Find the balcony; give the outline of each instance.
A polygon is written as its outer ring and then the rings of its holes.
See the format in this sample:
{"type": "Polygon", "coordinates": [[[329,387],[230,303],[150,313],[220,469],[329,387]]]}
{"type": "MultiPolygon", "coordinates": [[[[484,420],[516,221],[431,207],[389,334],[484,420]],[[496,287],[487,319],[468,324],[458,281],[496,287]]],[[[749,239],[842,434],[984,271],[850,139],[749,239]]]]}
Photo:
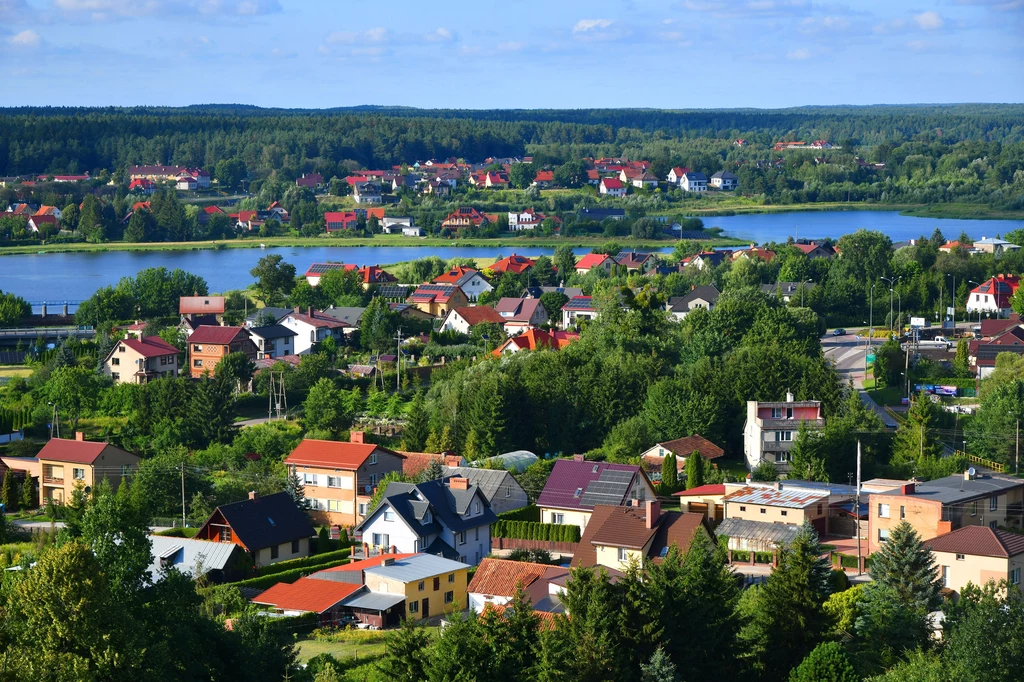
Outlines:
{"type": "Polygon", "coordinates": [[[809,428],[823,428],[825,424],[824,419],[786,419],[758,418],[757,421],[763,430],[787,430],[798,431],[801,425],[805,425],[809,428]]]}
{"type": "Polygon", "coordinates": [[[55,485],[64,486],[64,478],[57,478],[50,476],[43,476],[43,483],[47,485],[55,485]]]}
{"type": "Polygon", "coordinates": [[[793,449],[794,441],[762,441],[762,452],[774,452],[787,451],[793,449]]]}

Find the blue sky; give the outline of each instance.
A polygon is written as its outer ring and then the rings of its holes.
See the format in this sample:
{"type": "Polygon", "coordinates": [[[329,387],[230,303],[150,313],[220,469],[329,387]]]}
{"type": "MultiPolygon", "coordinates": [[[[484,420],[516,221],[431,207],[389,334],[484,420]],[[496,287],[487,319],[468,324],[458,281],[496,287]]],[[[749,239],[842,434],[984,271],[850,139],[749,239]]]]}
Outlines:
{"type": "Polygon", "coordinates": [[[514,0],[510,2],[289,0],[0,0],[0,61],[3,71],[0,106],[234,103],[290,107],[325,107],[370,104],[471,108],[522,108],[628,106],[677,108],[768,107],[820,104],[1024,101],[1024,0],[863,1],[826,3],[807,0],[589,0],[514,0]]]}

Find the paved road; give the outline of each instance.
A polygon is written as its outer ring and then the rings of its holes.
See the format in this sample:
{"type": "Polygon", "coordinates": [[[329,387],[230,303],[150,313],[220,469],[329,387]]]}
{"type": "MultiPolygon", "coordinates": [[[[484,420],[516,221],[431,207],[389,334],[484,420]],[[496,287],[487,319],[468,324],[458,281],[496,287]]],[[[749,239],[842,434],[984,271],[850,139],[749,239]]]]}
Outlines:
{"type": "Polygon", "coordinates": [[[875,412],[887,427],[894,429],[898,426],[897,422],[863,390],[863,383],[865,376],[864,368],[867,345],[866,339],[857,339],[853,336],[845,336],[835,337],[829,333],[821,339],[823,350],[826,357],[834,362],[844,382],[852,381],[854,386],[858,391],[860,399],[870,409],[875,412]]]}

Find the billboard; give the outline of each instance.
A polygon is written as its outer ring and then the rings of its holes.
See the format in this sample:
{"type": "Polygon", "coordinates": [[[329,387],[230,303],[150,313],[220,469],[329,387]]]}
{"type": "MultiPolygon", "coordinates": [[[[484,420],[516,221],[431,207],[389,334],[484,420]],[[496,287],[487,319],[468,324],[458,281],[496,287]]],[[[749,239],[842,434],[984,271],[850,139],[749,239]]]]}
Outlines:
{"type": "Polygon", "coordinates": [[[914,384],[915,392],[923,392],[927,394],[956,397],[958,393],[958,387],[947,385],[921,384],[914,384]]]}
{"type": "Polygon", "coordinates": [[[910,323],[912,327],[925,327],[925,317],[910,317],[910,323]]]}

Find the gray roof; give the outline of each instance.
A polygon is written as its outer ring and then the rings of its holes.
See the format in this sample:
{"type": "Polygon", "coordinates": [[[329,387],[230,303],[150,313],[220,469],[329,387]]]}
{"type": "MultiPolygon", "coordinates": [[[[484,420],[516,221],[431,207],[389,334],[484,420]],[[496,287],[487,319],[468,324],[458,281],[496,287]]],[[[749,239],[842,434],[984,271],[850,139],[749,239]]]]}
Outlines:
{"type": "Polygon", "coordinates": [[[405,583],[422,580],[442,574],[468,568],[467,564],[430,554],[423,553],[397,560],[391,565],[380,565],[364,569],[364,573],[405,583]]]}
{"type": "Polygon", "coordinates": [[[149,538],[152,544],[151,553],[152,561],[148,570],[154,581],[159,579],[162,570],[161,559],[165,560],[163,565],[172,566],[179,571],[194,578],[200,577],[196,569],[201,566],[203,574],[211,570],[220,570],[224,569],[236,547],[233,543],[219,542],[167,536],[151,535],[149,538]]]}
{"type": "Polygon", "coordinates": [[[712,285],[697,286],[684,296],[680,297],[672,297],[669,301],[669,311],[687,311],[691,302],[698,300],[703,300],[713,304],[720,295],[719,290],[712,285]]]}
{"type": "Polygon", "coordinates": [[[253,335],[265,339],[274,339],[286,337],[294,337],[298,335],[294,330],[279,324],[266,326],[249,328],[249,332],[253,335]]]}
{"type": "Polygon", "coordinates": [[[690,171],[692,172],[685,173],[685,177],[690,181],[707,181],[707,176],[703,172],[695,171],[690,171]]]}
{"type": "MultiPolygon", "coordinates": [[[[421,537],[439,534],[444,526],[455,533],[496,522],[497,518],[481,491],[484,501],[482,514],[467,518],[462,516],[468,509],[478,490],[476,485],[469,485],[467,490],[452,490],[438,479],[414,484],[395,482],[389,483],[383,498],[395,512],[401,515],[412,531],[421,537]],[[431,522],[425,525],[421,522],[428,508],[431,512],[431,522]]],[[[383,506],[383,502],[378,509],[357,526],[360,531],[373,519],[383,506]]]]}
{"type": "Polygon", "coordinates": [[[332,306],[320,312],[321,314],[342,322],[349,324],[351,326],[359,326],[365,307],[336,307],[332,306]]]}
{"type": "Polygon", "coordinates": [[[485,498],[490,501],[494,498],[502,486],[514,483],[518,485],[509,473],[502,469],[487,469],[467,467],[450,467],[444,466],[442,475],[445,479],[455,476],[460,476],[468,479],[471,484],[477,486],[485,498]]]}
{"type": "Polygon", "coordinates": [[[268,315],[272,316],[276,322],[282,319],[293,312],[293,308],[271,307],[268,306],[257,310],[245,318],[245,322],[250,326],[262,321],[264,317],[268,315]]]}
{"type": "Polygon", "coordinates": [[[943,504],[953,504],[1004,492],[1010,489],[1024,487],[1024,480],[987,475],[982,475],[966,481],[962,473],[922,483],[916,484],[913,496],[937,501],[943,504]]]}
{"type": "Polygon", "coordinates": [[[716,529],[716,535],[776,544],[780,545],[792,543],[801,528],[795,525],[772,523],[733,518],[729,518],[722,521],[716,529]]]}
{"type": "Polygon", "coordinates": [[[718,171],[712,175],[712,178],[730,179],[734,180],[738,179],[736,175],[728,171],[718,171]]]}
{"type": "Polygon", "coordinates": [[[340,603],[340,606],[382,611],[387,609],[405,600],[405,594],[397,594],[374,592],[366,590],[362,590],[348,597],[340,603]]]}

